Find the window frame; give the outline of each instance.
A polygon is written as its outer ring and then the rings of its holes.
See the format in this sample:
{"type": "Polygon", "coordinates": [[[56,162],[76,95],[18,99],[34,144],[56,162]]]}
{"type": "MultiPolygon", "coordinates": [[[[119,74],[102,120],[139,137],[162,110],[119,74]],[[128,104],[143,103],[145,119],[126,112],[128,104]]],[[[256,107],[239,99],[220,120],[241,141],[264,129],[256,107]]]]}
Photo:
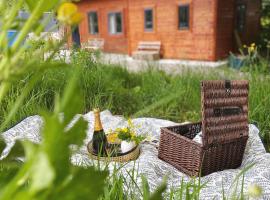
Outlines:
{"type": "Polygon", "coordinates": [[[179,4],[177,7],[177,29],[181,31],[184,30],[190,30],[191,28],[191,4],[189,3],[185,4],[179,4]],[[180,9],[181,7],[188,8],[188,26],[182,27],[180,25],[180,12],[181,14],[180,9]]]}
{"type": "MultiPolygon", "coordinates": [[[[108,31],[109,35],[115,36],[116,35],[122,35],[124,33],[124,29],[123,12],[121,11],[110,11],[110,13],[109,11],[107,15],[108,31]],[[120,14],[121,18],[121,32],[117,32],[117,23],[115,23],[116,27],[115,28],[116,32],[115,33],[111,33],[110,26],[110,15],[114,14],[112,15],[120,14]]],[[[117,22],[116,18],[115,17],[115,22],[117,22]]]]}
{"type": "Polygon", "coordinates": [[[92,10],[87,12],[88,26],[88,33],[92,35],[98,35],[100,30],[99,27],[99,16],[97,11],[96,10],[92,10]],[[97,27],[98,31],[96,32],[94,32],[96,31],[92,32],[91,25],[90,15],[92,14],[94,13],[96,14],[97,22],[97,27]]]}
{"type": "Polygon", "coordinates": [[[154,32],[155,26],[154,22],[155,22],[154,12],[154,8],[150,7],[146,8],[145,7],[143,11],[144,17],[144,31],[147,32],[154,32]],[[147,28],[146,25],[147,25],[146,22],[146,13],[147,11],[151,11],[152,13],[152,28],[147,28]]]}
{"type": "Polygon", "coordinates": [[[247,4],[245,3],[237,3],[236,8],[236,14],[235,18],[236,16],[235,26],[236,30],[240,33],[244,33],[246,29],[247,15],[247,4]],[[244,6],[245,9],[244,16],[243,28],[241,30],[239,26],[240,25],[238,19],[239,14],[238,11],[238,7],[240,6],[244,6]]]}

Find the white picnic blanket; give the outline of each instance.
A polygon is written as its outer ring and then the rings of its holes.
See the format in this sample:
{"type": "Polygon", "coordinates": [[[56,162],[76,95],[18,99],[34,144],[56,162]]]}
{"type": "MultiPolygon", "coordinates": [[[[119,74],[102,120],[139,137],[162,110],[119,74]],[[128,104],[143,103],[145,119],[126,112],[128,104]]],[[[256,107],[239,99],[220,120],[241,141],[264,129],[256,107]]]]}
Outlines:
{"type": "MultiPolygon", "coordinates": [[[[249,185],[255,183],[263,188],[263,194],[262,199],[270,199],[270,154],[266,152],[258,134],[259,134],[259,130],[253,125],[249,125],[249,138],[241,167],[237,169],[234,169],[213,173],[201,179],[202,183],[207,183],[206,187],[202,189],[200,199],[222,199],[222,186],[226,195],[233,191],[232,183],[235,177],[239,174],[241,170],[253,163],[256,165],[246,172],[245,179],[244,192],[246,192],[249,185]]],[[[169,187],[176,187],[180,185],[182,179],[186,182],[188,182],[190,178],[176,169],[172,166],[161,160],[157,156],[158,152],[156,144],[149,142],[141,145],[141,153],[135,164],[132,161],[124,166],[121,171],[124,173],[135,166],[138,173],[146,175],[150,185],[151,190],[153,190],[161,183],[164,176],[168,175],[168,183],[169,187]]],[[[40,133],[43,122],[41,117],[36,115],[27,118],[9,130],[2,134],[7,146],[0,156],[0,160],[3,160],[9,153],[15,143],[16,140],[29,140],[35,143],[39,143],[42,139],[40,133]]],[[[133,120],[134,124],[140,126],[136,130],[138,134],[151,134],[155,140],[159,140],[160,127],[175,125],[175,123],[170,121],[150,118],[138,118],[133,120]]],[[[84,141],[84,145],[79,152],[74,153],[71,158],[71,161],[74,165],[89,166],[93,165],[93,161],[88,156],[86,145],[92,138],[93,126],[94,117],[92,111],[82,116],[84,119],[89,122],[89,127],[87,133],[87,137],[84,141]]],[[[105,131],[119,127],[127,126],[127,122],[122,116],[114,116],[107,110],[101,113],[101,118],[103,125],[105,131]]],[[[80,115],[76,115],[71,125],[75,122],[80,115]]]]}

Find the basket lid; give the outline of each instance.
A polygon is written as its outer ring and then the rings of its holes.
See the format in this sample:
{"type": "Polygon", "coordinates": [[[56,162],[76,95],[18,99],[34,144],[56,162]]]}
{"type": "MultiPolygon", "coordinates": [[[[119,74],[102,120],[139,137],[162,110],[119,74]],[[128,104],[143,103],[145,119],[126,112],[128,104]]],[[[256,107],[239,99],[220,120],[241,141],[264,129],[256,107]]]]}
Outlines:
{"type": "Polygon", "coordinates": [[[227,80],[214,80],[209,81],[201,81],[201,92],[202,126],[202,137],[203,145],[206,146],[225,142],[234,139],[243,137],[248,135],[248,96],[249,86],[248,81],[244,80],[235,80],[231,81],[227,80]]]}

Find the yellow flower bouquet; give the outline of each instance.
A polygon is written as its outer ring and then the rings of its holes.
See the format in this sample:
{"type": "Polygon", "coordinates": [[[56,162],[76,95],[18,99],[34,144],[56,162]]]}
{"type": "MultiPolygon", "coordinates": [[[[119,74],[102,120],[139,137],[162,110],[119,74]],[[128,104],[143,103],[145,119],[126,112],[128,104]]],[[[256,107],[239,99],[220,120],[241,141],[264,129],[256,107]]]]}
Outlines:
{"type": "Polygon", "coordinates": [[[131,142],[135,142],[136,144],[137,145],[141,143],[146,137],[142,135],[136,135],[135,130],[136,127],[135,126],[132,122],[131,119],[128,119],[128,127],[118,128],[113,131],[111,130],[107,136],[107,139],[109,143],[113,144],[117,144],[121,143],[121,141],[131,142]]]}
{"type": "Polygon", "coordinates": [[[135,126],[132,122],[131,119],[128,119],[128,125],[125,127],[120,128],[116,128],[113,132],[111,129],[107,135],[107,139],[109,148],[114,149],[115,153],[116,152],[126,153],[131,151],[137,146],[144,140],[147,138],[143,135],[137,135],[135,131],[136,127],[135,126]]]}

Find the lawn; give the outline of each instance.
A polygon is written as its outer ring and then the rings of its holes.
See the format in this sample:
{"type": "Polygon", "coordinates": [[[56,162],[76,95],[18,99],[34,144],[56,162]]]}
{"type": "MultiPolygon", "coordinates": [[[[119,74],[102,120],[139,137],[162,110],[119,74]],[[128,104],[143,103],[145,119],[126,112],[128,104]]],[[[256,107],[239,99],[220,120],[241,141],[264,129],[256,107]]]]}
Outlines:
{"type": "MultiPolygon", "coordinates": [[[[123,115],[127,117],[152,117],[166,119],[178,122],[191,121],[193,122],[201,120],[200,103],[200,81],[211,79],[248,79],[250,82],[249,107],[249,115],[250,123],[256,123],[260,129],[260,133],[264,143],[269,151],[270,145],[270,123],[269,125],[270,111],[270,76],[253,73],[255,74],[245,74],[225,67],[203,71],[187,70],[178,75],[168,75],[162,71],[157,70],[152,67],[145,71],[134,73],[129,72],[125,69],[119,66],[111,66],[82,61],[74,63],[75,67],[80,68],[79,73],[79,86],[83,94],[83,108],[80,113],[85,113],[91,111],[94,107],[98,107],[111,110],[113,114],[123,115]]],[[[43,110],[52,110],[54,105],[55,95],[63,92],[65,85],[68,84],[68,77],[74,72],[74,68],[70,67],[67,68],[50,70],[44,73],[41,78],[9,124],[5,128],[9,128],[21,120],[28,116],[38,114],[43,110]]],[[[0,111],[0,122],[4,120],[8,113],[8,109],[17,98],[20,92],[27,82],[31,75],[18,81],[13,86],[10,92],[6,97],[0,111]]]]}

